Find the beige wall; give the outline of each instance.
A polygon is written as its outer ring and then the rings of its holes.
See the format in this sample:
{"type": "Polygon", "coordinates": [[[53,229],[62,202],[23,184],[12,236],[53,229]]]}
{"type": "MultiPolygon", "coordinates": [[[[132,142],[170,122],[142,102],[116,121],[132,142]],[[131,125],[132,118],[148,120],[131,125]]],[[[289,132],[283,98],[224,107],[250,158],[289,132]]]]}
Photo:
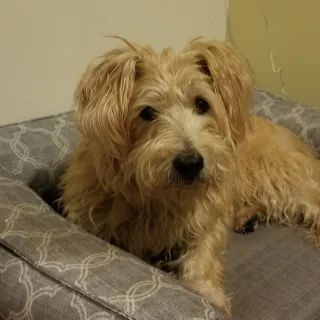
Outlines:
{"type": "Polygon", "coordinates": [[[304,1],[292,0],[230,0],[229,9],[229,29],[226,37],[246,55],[255,73],[256,85],[277,94],[281,94],[281,85],[279,74],[272,71],[266,34],[265,23],[259,4],[263,3],[263,8],[269,24],[269,32],[271,45],[273,49],[276,67],[282,69],[284,86],[285,91],[291,99],[301,103],[305,103],[320,107],[320,0],[308,0],[304,1]]]}
{"type": "Polygon", "coordinates": [[[225,38],[225,7],[224,0],[161,0],[157,1],[145,0],[57,0],[53,1],[45,0],[0,0],[0,36],[1,42],[0,59],[1,63],[0,82],[1,94],[0,117],[0,125],[8,123],[47,115],[71,109],[73,91],[79,76],[92,58],[104,51],[120,43],[103,38],[102,33],[116,33],[137,41],[147,42],[159,49],[165,46],[172,45],[178,48],[183,46],[187,39],[200,35],[221,39],[225,38]]]}

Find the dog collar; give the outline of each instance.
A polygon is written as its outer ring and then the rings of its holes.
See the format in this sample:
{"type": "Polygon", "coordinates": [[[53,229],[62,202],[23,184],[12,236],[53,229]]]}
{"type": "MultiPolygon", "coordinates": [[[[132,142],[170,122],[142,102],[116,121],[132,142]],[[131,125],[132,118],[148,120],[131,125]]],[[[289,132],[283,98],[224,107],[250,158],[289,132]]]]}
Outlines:
{"type": "Polygon", "coordinates": [[[164,252],[159,255],[158,255],[153,258],[157,260],[156,262],[164,261],[168,261],[168,262],[172,261],[172,252],[170,249],[168,252],[164,253],[164,252]]]}
{"type": "Polygon", "coordinates": [[[155,265],[161,263],[171,262],[176,260],[178,259],[180,254],[180,250],[177,249],[179,248],[173,248],[168,251],[164,251],[160,253],[161,254],[155,256],[151,256],[149,259],[149,263],[153,265],[155,265]]]}

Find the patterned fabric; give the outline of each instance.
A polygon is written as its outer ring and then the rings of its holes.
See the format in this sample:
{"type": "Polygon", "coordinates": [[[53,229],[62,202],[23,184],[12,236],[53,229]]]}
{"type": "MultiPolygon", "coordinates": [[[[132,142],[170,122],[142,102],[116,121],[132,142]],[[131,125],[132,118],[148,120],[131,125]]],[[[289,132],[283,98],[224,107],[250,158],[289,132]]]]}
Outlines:
{"type": "MultiPolygon", "coordinates": [[[[51,207],[57,195],[56,185],[67,163],[67,157],[75,146],[78,134],[73,126],[72,112],[60,115],[8,126],[0,127],[0,319],[68,319],[115,320],[122,319],[147,320],[158,319],[224,319],[223,315],[203,298],[185,288],[181,283],[151,266],[87,233],[55,213],[51,207]]],[[[232,294],[233,320],[253,320],[320,319],[320,253],[303,240],[303,232],[294,228],[262,228],[249,235],[233,235],[228,254],[228,280],[229,290],[232,294]]],[[[293,104],[261,91],[255,91],[255,113],[268,117],[290,129],[320,151],[320,110],[293,104]]]]}
{"type": "Polygon", "coordinates": [[[54,281],[37,269],[23,259],[17,257],[8,250],[0,247],[0,253],[1,291],[0,295],[1,299],[0,310],[0,315],[1,319],[72,319],[109,320],[122,320],[127,318],[121,315],[118,311],[114,311],[109,307],[106,312],[94,299],[86,298],[79,292],[74,291],[56,281],[54,281]]]}
{"type": "Polygon", "coordinates": [[[285,100],[263,91],[256,90],[254,93],[255,106],[254,111],[257,115],[268,118],[280,125],[286,127],[304,140],[308,144],[316,148],[317,151],[320,152],[320,109],[298,104],[296,104],[289,100],[285,100]]]}
{"type": "Polygon", "coordinates": [[[19,124],[0,127],[0,148],[1,152],[0,163],[1,167],[12,174],[17,178],[23,181],[37,193],[43,195],[56,186],[57,182],[67,163],[67,157],[74,148],[77,142],[78,134],[74,126],[73,119],[73,113],[69,112],[61,115],[34,120],[19,124]]]}
{"type": "Polygon", "coordinates": [[[77,134],[72,123],[72,113],[0,128],[0,137],[1,162],[0,171],[0,241],[1,245],[0,256],[0,319],[7,319],[51,319],[93,319],[134,319],[138,320],[169,319],[219,320],[227,318],[199,295],[186,289],[178,281],[132,256],[87,233],[55,213],[43,200],[40,195],[50,202],[54,197],[55,186],[66,164],[66,157],[75,146],[77,134]]]}
{"type": "Polygon", "coordinates": [[[19,317],[26,320],[31,314],[34,319],[137,319],[149,320],[156,319],[224,319],[221,313],[200,296],[186,289],[176,280],[126,253],[87,233],[57,214],[35,193],[21,181],[2,171],[0,179],[1,190],[0,199],[0,235],[2,244],[0,269],[1,283],[0,318],[7,319],[19,317]]]}

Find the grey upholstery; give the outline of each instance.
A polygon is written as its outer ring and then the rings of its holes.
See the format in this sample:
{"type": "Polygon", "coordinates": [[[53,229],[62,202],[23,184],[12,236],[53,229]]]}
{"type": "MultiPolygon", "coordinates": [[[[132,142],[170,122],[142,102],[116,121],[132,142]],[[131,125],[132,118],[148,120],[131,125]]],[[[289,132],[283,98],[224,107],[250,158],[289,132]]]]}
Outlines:
{"type": "Polygon", "coordinates": [[[167,319],[226,319],[223,315],[200,296],[187,290],[174,279],[134,257],[85,232],[60,216],[49,206],[54,198],[55,186],[67,162],[67,156],[75,145],[77,134],[72,123],[72,113],[0,128],[0,245],[0,319],[47,319],[54,320],[71,319],[109,320],[132,319],[138,320],[167,319]]]}
{"type": "MultiPolygon", "coordinates": [[[[57,195],[56,184],[67,163],[68,156],[76,144],[77,134],[72,122],[72,112],[0,128],[0,319],[88,319],[92,320],[107,319],[133,319],[137,320],[168,319],[194,320],[227,319],[217,309],[200,296],[188,290],[176,280],[130,255],[100,240],[67,221],[55,212],[56,207],[53,201],[57,195]]],[[[306,243],[303,230],[273,226],[259,229],[254,233],[246,235],[234,234],[227,253],[228,278],[228,290],[233,296],[233,320],[252,320],[320,319],[320,251],[306,243]]],[[[320,110],[293,104],[261,91],[255,91],[255,113],[268,117],[292,130],[320,151],[320,110]]]]}

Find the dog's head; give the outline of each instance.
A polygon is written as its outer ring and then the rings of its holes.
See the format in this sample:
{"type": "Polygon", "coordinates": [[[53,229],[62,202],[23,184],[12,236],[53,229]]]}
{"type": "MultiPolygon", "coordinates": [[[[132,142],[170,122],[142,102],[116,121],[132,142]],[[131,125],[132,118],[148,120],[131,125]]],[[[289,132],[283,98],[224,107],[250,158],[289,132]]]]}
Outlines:
{"type": "Polygon", "coordinates": [[[222,173],[228,171],[234,146],[244,138],[249,122],[249,108],[251,104],[252,88],[251,79],[243,65],[240,55],[225,43],[196,39],[190,42],[183,51],[176,53],[169,49],[164,50],[159,55],[149,47],[138,46],[123,39],[128,46],[107,53],[92,63],[84,74],[79,84],[75,95],[79,128],[88,140],[96,144],[92,152],[109,161],[105,166],[115,165],[116,169],[112,173],[129,183],[134,183],[142,189],[157,191],[159,187],[184,186],[218,181],[222,173]]]}

